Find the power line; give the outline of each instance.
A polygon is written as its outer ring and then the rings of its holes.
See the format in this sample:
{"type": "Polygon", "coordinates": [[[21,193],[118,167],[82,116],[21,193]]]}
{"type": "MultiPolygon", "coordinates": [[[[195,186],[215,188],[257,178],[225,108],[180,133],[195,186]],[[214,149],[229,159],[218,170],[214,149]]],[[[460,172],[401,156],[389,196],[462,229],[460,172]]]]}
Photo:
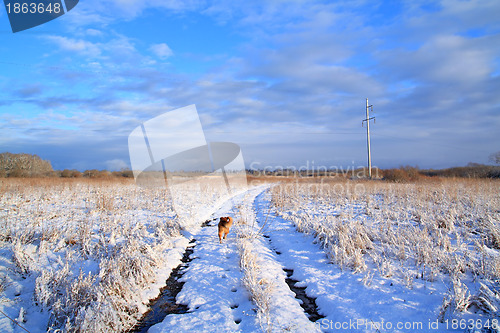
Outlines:
{"type": "Polygon", "coordinates": [[[21,325],[15,320],[10,317],[2,311],[0,309],[0,313],[4,315],[4,316],[10,320],[15,324],[25,331],[29,333],[30,333],[26,328],[21,325]]]}
{"type": "MultiPolygon", "coordinates": [[[[321,132],[311,132],[291,131],[287,132],[267,131],[253,131],[259,134],[281,134],[285,135],[296,134],[305,134],[326,135],[357,135],[364,134],[361,132],[333,132],[329,131],[321,132]]],[[[210,131],[209,129],[204,131],[207,133],[212,134],[226,134],[230,133],[232,134],[237,133],[241,134],[243,132],[239,131],[210,131]]],[[[246,132],[246,134],[253,134],[253,132],[246,132]]]]}

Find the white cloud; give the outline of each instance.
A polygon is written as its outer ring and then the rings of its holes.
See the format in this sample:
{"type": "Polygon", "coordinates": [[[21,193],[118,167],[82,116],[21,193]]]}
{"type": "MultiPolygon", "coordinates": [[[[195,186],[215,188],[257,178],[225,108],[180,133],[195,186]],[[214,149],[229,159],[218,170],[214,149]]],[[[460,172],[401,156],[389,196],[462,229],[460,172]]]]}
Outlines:
{"type": "Polygon", "coordinates": [[[85,31],[88,36],[101,36],[103,35],[102,31],[95,29],[90,28],[85,31]]]}
{"type": "Polygon", "coordinates": [[[494,40],[484,39],[480,40],[451,35],[430,36],[421,47],[416,50],[393,49],[385,51],[379,53],[381,64],[388,73],[392,73],[393,78],[405,80],[416,80],[424,84],[446,84],[450,85],[468,87],[472,84],[478,83],[489,78],[494,70],[494,53],[491,45],[494,40]]]}
{"type": "MultiPolygon", "coordinates": [[[[142,66],[153,63],[151,57],[145,55],[143,51],[137,48],[135,39],[120,34],[114,33],[111,37],[103,33],[103,38],[100,38],[101,42],[92,42],[93,36],[89,36],[86,39],[82,38],[78,39],[52,35],[42,37],[59,48],[53,50],[54,54],[58,51],[64,51],[73,53],[71,60],[74,60],[74,55],[80,56],[82,61],[82,67],[86,67],[91,70],[98,70],[104,66],[109,73],[110,69],[117,70],[130,68],[131,63],[135,66],[142,66]]],[[[157,51],[166,54],[166,50],[161,48],[157,51]]]]}
{"type": "Polygon", "coordinates": [[[44,37],[58,46],[63,50],[68,51],[75,52],[88,57],[97,57],[101,55],[101,50],[99,45],[85,40],[80,39],[76,39],[59,36],[55,36],[50,36],[44,37]]]}
{"type": "Polygon", "coordinates": [[[109,160],[105,161],[106,169],[109,170],[114,171],[118,171],[124,169],[129,169],[130,167],[129,163],[121,159],[112,159],[114,160],[109,160]]]}
{"type": "MultiPolygon", "coordinates": [[[[464,1],[459,4],[446,0],[434,11],[425,11],[419,3],[417,10],[405,7],[392,19],[385,22],[369,21],[371,5],[356,7],[360,2],[321,4],[310,1],[260,1],[241,3],[224,0],[212,5],[197,2],[117,0],[88,0],[85,9],[93,2],[99,15],[110,15],[72,38],[53,36],[47,38],[61,49],[82,56],[78,58],[95,70],[88,73],[75,71],[82,79],[77,82],[90,88],[88,95],[64,88],[64,82],[59,84],[61,96],[47,96],[56,90],[40,86],[46,99],[27,101],[44,107],[86,110],[81,116],[58,121],[80,127],[77,133],[104,138],[125,135],[139,123],[167,109],[196,103],[208,132],[217,138],[242,143],[263,143],[254,152],[255,159],[272,158],[278,149],[282,155],[276,160],[312,159],[323,154],[347,161],[364,155],[364,142],[361,124],[366,96],[375,106],[378,124],[374,128],[374,149],[379,149],[378,157],[396,165],[409,163],[394,151],[408,150],[408,159],[415,154],[421,166],[440,159],[445,147],[440,153],[426,154],[432,143],[474,142],[468,146],[489,150],[498,122],[500,78],[493,76],[498,67],[500,37],[491,32],[499,25],[493,19],[497,1],[464,1]],[[212,68],[205,67],[200,73],[157,60],[171,58],[175,54],[167,43],[149,45],[137,37],[123,36],[116,32],[146,8],[157,7],[147,14],[157,15],[182,13],[178,18],[190,17],[188,11],[197,6],[197,14],[206,15],[247,39],[247,43],[231,45],[234,51],[212,68]],[[390,135],[383,143],[376,133],[390,135]],[[338,136],[344,132],[348,134],[339,144],[338,136]],[[400,147],[391,146],[390,140],[396,141],[400,147]],[[487,23],[480,23],[483,16],[488,18],[487,23]],[[477,27],[481,30],[464,33],[477,27]],[[115,11],[121,5],[123,12],[115,11]]],[[[98,162],[108,161],[107,168],[118,169],[126,158],[107,155],[98,162]]],[[[467,151],[462,159],[477,160],[467,151]]],[[[50,76],[50,86],[58,85],[50,76]]],[[[100,141],[95,150],[103,149],[100,141]]],[[[30,90],[20,92],[28,95],[30,90]]]]}
{"type": "Polygon", "coordinates": [[[150,51],[156,55],[158,57],[162,59],[166,59],[172,56],[173,56],[174,53],[166,43],[162,43],[158,44],[154,44],[150,47],[150,51]]]}
{"type": "Polygon", "coordinates": [[[202,6],[204,2],[203,0],[150,0],[146,1],[142,0],[85,0],[79,6],[84,10],[88,10],[99,13],[102,17],[106,17],[106,20],[119,20],[125,18],[132,19],[140,15],[145,10],[149,8],[160,8],[174,12],[182,12],[196,9],[202,6]]]}

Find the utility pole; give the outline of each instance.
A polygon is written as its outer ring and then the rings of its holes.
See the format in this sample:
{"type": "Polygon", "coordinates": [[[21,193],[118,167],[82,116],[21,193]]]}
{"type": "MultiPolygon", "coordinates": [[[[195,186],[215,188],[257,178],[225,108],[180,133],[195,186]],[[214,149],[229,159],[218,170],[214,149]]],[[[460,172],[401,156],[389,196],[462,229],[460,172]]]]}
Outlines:
{"type": "Polygon", "coordinates": [[[370,136],[370,127],[369,125],[371,120],[373,119],[375,123],[375,117],[371,117],[369,116],[370,108],[373,113],[373,105],[369,105],[368,100],[368,98],[366,98],[366,118],[362,121],[362,125],[363,127],[365,120],[367,124],[367,141],[368,161],[368,170],[370,180],[372,177],[372,170],[371,157],[370,136]]]}

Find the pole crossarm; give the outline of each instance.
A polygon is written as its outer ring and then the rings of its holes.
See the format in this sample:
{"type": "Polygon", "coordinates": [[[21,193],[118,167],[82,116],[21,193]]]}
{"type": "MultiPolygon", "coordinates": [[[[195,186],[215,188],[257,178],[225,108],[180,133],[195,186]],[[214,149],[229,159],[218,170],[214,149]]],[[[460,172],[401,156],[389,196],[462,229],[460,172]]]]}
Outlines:
{"type": "Polygon", "coordinates": [[[371,120],[375,120],[375,117],[370,117],[370,118],[362,120],[362,125],[364,128],[364,122],[367,122],[371,120]]]}

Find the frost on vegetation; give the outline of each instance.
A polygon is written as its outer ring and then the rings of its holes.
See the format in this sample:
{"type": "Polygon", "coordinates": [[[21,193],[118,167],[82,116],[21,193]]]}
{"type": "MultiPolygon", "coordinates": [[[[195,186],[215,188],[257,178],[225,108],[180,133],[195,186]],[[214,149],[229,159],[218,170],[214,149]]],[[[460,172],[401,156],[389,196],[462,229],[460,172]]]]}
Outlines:
{"type": "Polygon", "coordinates": [[[25,246],[24,246],[18,241],[17,241],[12,245],[13,257],[13,262],[14,262],[19,273],[23,275],[27,275],[30,271],[30,266],[34,263],[32,258],[30,256],[26,251],[25,246]]]}
{"type": "Polygon", "coordinates": [[[59,270],[44,270],[40,276],[36,279],[34,302],[43,309],[51,312],[48,326],[49,330],[54,330],[64,328],[65,331],[81,331],[81,327],[85,320],[86,313],[98,299],[98,295],[97,276],[90,273],[86,274],[80,271],[78,277],[73,278],[68,266],[70,265],[66,264],[59,270]]]}
{"type": "Polygon", "coordinates": [[[492,286],[489,287],[486,283],[480,283],[480,288],[477,294],[471,297],[470,304],[480,309],[489,314],[494,315],[500,313],[500,288],[498,288],[498,283],[496,289],[492,286]]]}
{"type": "Polygon", "coordinates": [[[236,234],[238,239],[242,238],[245,239],[255,239],[262,236],[266,232],[268,225],[268,220],[270,211],[267,212],[267,215],[264,221],[260,227],[257,224],[255,216],[255,212],[252,205],[248,204],[236,205],[233,211],[235,218],[235,222],[233,228],[236,234]]]}
{"type": "Polygon", "coordinates": [[[272,202],[277,214],[292,221],[299,231],[314,235],[317,242],[321,244],[331,261],[341,268],[363,273],[363,283],[369,285],[375,271],[383,278],[399,279],[403,285],[411,289],[416,279],[428,283],[444,280],[449,286],[441,307],[441,314],[468,311],[482,311],[491,315],[498,311],[498,283],[500,276],[500,197],[498,182],[493,180],[443,180],[435,183],[393,184],[378,182],[358,182],[358,192],[348,191],[350,184],[322,183],[320,187],[305,183],[294,186],[278,185],[271,189],[272,202]],[[478,293],[472,295],[470,290],[477,289],[478,293]]]}
{"type": "Polygon", "coordinates": [[[500,308],[500,290],[497,283],[485,282],[479,282],[480,288],[476,294],[472,295],[466,285],[457,278],[453,278],[452,284],[444,298],[440,310],[440,320],[444,321],[447,315],[451,317],[454,312],[462,312],[470,309],[475,312],[479,311],[493,318],[498,315],[500,308]]]}
{"type": "MultiPolygon", "coordinates": [[[[158,272],[165,264],[164,260],[166,251],[173,246],[172,239],[179,237],[180,229],[168,195],[164,189],[146,190],[129,183],[83,180],[78,181],[30,180],[10,180],[3,183],[0,198],[0,248],[7,252],[15,270],[7,273],[34,280],[33,302],[40,310],[49,314],[48,331],[77,332],[118,332],[130,329],[145,310],[144,290],[156,281],[158,272]]],[[[0,288],[5,289],[6,276],[2,275],[0,288]]],[[[23,320],[30,321],[29,312],[23,314],[23,320]]]]}
{"type": "Polygon", "coordinates": [[[273,292],[273,285],[271,281],[261,277],[260,267],[257,263],[257,256],[252,249],[252,239],[244,238],[239,238],[237,244],[240,257],[240,268],[243,272],[243,284],[250,294],[253,301],[257,308],[257,318],[263,331],[272,333],[273,323],[271,316],[271,299],[273,292]]]}
{"type": "MultiPolygon", "coordinates": [[[[12,262],[11,274],[13,278],[33,280],[34,289],[22,291],[33,293],[32,301],[48,316],[47,331],[70,332],[117,332],[130,330],[147,309],[145,305],[148,301],[145,291],[157,282],[158,276],[165,269],[167,253],[181,236],[181,229],[200,223],[196,218],[201,211],[223,197],[222,192],[209,193],[208,188],[188,193],[184,200],[193,216],[183,220],[176,214],[170,194],[165,188],[143,189],[128,181],[35,179],[9,179],[0,181],[0,249],[6,253],[4,260],[12,262]]],[[[23,318],[30,322],[30,311],[23,318]]]]}
{"type": "Polygon", "coordinates": [[[479,218],[478,223],[483,235],[485,241],[487,245],[500,251],[500,223],[497,219],[496,222],[493,217],[489,215],[484,218],[479,218]]]}
{"type": "Polygon", "coordinates": [[[141,296],[142,290],[155,280],[157,269],[160,265],[161,258],[149,244],[142,244],[134,238],[129,238],[114,254],[100,260],[98,274],[80,272],[76,276],[70,267],[76,262],[71,259],[67,260],[56,269],[41,271],[41,275],[36,280],[34,300],[43,310],[50,311],[49,329],[62,329],[69,332],[76,331],[106,331],[113,332],[126,330],[135,324],[136,320],[141,316],[142,301],[141,296]]]}
{"type": "Polygon", "coordinates": [[[256,306],[257,314],[257,319],[263,331],[268,332],[273,332],[273,323],[271,315],[271,299],[274,287],[272,282],[263,277],[258,256],[254,248],[254,243],[259,237],[263,235],[267,219],[260,228],[257,223],[252,205],[246,200],[244,200],[245,204],[239,205],[234,208],[235,216],[234,231],[237,235],[237,245],[240,261],[239,263],[240,269],[243,273],[243,284],[250,295],[253,302],[256,306]]]}

